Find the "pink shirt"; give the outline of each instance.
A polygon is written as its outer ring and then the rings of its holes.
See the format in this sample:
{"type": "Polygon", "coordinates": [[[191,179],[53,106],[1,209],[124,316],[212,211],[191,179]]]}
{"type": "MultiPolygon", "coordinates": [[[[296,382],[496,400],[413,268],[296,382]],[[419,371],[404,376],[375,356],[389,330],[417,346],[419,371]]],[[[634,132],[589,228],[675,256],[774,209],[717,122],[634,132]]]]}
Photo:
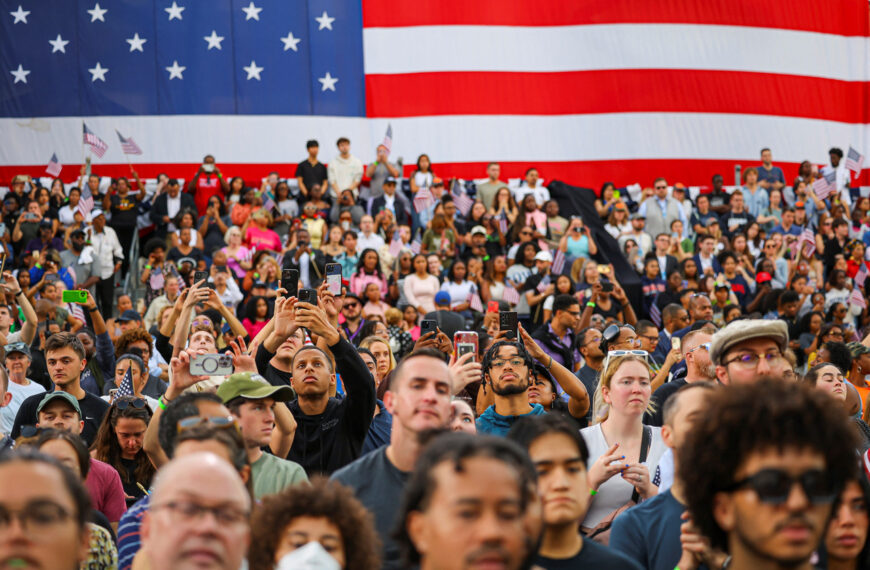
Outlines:
{"type": "Polygon", "coordinates": [[[89,470],[85,483],[91,497],[94,509],[98,510],[111,522],[119,522],[121,517],[127,511],[124,489],[118,472],[110,465],[101,461],[91,458],[89,470]]]}
{"type": "Polygon", "coordinates": [[[258,251],[265,250],[281,251],[281,240],[279,235],[275,232],[269,229],[261,229],[253,225],[249,225],[246,231],[244,238],[245,243],[250,247],[258,251]]]}
{"type": "Polygon", "coordinates": [[[268,324],[268,320],[253,322],[246,318],[242,322],[242,323],[250,338],[252,339],[268,324]]]}

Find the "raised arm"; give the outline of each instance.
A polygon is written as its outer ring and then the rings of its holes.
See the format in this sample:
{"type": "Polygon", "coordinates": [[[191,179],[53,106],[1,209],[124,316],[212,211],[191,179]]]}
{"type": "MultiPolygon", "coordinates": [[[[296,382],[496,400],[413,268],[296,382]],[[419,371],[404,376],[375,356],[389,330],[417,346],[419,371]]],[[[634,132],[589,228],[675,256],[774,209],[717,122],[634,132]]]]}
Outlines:
{"type": "Polygon", "coordinates": [[[530,356],[546,367],[560,387],[570,396],[569,409],[572,416],[577,417],[584,417],[590,408],[590,397],[585,387],[578,377],[572,372],[556,361],[540,347],[521,325],[517,325],[524,345],[530,356]]]}
{"type": "Polygon", "coordinates": [[[21,308],[24,314],[25,319],[21,331],[21,337],[22,341],[30,345],[35,337],[37,329],[38,317],[26,294],[21,289],[16,278],[8,271],[4,271],[3,278],[5,283],[4,288],[13,293],[14,297],[21,308]]]}

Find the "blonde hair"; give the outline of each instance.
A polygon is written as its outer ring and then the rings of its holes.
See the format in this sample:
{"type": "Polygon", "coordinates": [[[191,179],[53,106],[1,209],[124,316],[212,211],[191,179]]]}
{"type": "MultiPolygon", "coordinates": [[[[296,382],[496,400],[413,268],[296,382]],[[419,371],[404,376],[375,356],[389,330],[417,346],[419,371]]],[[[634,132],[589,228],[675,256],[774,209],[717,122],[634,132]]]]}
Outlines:
{"type": "MultiPolygon", "coordinates": [[[[632,355],[628,355],[615,357],[609,360],[607,367],[602,373],[593,397],[593,423],[599,423],[604,421],[608,418],[610,405],[605,403],[603,397],[603,387],[610,389],[612,380],[619,369],[624,363],[631,362],[640,362],[645,366],[650,375],[652,381],[653,375],[645,358],[639,355],[632,355]]],[[[651,399],[647,407],[647,411],[655,411],[651,399]]]]}
{"type": "Polygon", "coordinates": [[[390,360],[390,364],[386,374],[388,375],[391,371],[395,369],[397,365],[392,348],[389,341],[377,336],[370,335],[361,341],[359,347],[360,348],[370,349],[371,345],[377,343],[383,343],[388,349],[390,360]]]}
{"type": "Polygon", "coordinates": [[[384,314],[388,325],[398,325],[401,321],[403,317],[402,311],[396,308],[392,307],[387,309],[384,314]]]}

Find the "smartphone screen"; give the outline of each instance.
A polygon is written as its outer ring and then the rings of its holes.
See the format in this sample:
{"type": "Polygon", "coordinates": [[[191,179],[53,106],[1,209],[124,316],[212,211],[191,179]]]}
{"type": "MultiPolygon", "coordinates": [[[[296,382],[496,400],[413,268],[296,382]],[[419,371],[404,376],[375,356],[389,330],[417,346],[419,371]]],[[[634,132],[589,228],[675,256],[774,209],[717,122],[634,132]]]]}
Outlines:
{"type": "Polygon", "coordinates": [[[328,289],[333,295],[341,295],[342,281],[342,268],[340,264],[336,263],[330,263],[326,265],[326,277],[328,289]]]}
{"type": "Polygon", "coordinates": [[[518,331],[518,319],[517,312],[511,312],[500,312],[499,315],[500,330],[509,331],[507,337],[511,339],[516,339],[518,331]]]}
{"type": "Polygon", "coordinates": [[[281,279],[281,287],[287,291],[286,296],[289,297],[298,297],[298,291],[299,271],[295,269],[283,269],[281,279]]]}
{"type": "Polygon", "coordinates": [[[681,346],[681,338],[677,337],[672,337],[671,342],[673,350],[674,349],[680,350],[681,346]]]}

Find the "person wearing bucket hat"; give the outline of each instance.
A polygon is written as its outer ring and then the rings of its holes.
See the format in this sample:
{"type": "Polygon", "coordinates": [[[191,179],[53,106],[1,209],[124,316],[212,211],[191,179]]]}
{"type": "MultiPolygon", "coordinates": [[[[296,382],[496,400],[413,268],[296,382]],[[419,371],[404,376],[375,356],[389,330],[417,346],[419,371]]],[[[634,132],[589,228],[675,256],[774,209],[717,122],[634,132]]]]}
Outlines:
{"type": "Polygon", "coordinates": [[[262,448],[270,445],[275,427],[275,414],[285,412],[289,415],[285,402],[294,399],[295,394],[290,386],[273,386],[257,373],[242,372],[230,375],[217,389],[217,393],[238,423],[251,467],[251,474],[255,499],[260,499],[263,495],[278,493],[292,485],[308,481],[305,471],[299,464],[263,452],[262,448]],[[285,407],[281,411],[278,406],[285,407]]]}
{"type": "Polygon", "coordinates": [[[786,370],[790,367],[784,356],[788,343],[788,333],[787,324],[781,320],[746,319],[734,321],[713,335],[710,353],[711,360],[716,366],[716,377],[723,384],[739,384],[755,382],[762,378],[768,377],[781,378],[786,370]]]}

